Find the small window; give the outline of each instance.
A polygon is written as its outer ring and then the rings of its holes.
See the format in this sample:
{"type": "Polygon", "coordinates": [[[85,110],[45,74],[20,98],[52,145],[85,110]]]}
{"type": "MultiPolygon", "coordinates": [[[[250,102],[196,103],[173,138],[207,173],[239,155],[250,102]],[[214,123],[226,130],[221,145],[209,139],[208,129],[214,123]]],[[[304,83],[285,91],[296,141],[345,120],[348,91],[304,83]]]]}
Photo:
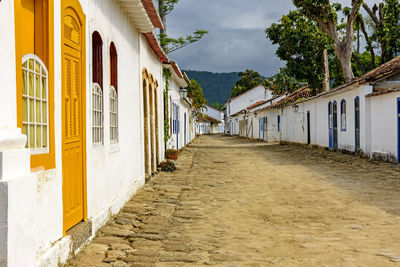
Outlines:
{"type": "Polygon", "coordinates": [[[92,99],[92,139],[94,144],[103,144],[103,94],[99,84],[95,83],[93,84],[92,99]]]}
{"type": "Polygon", "coordinates": [[[48,153],[49,142],[48,107],[48,73],[46,68],[42,61],[35,55],[27,55],[23,57],[22,70],[22,77],[23,83],[22,87],[23,119],[23,132],[27,137],[27,142],[26,147],[31,150],[32,154],[48,153]]]}
{"type": "Polygon", "coordinates": [[[118,97],[117,92],[113,86],[111,86],[110,99],[110,138],[112,143],[117,143],[118,141],[118,97]]]}
{"type": "Polygon", "coordinates": [[[346,101],[343,99],[341,102],[341,129],[342,131],[346,131],[346,124],[347,110],[346,101]]]}
{"type": "Polygon", "coordinates": [[[103,43],[100,35],[97,31],[92,34],[92,80],[93,84],[92,89],[92,142],[95,144],[104,144],[103,115],[103,75],[102,52],[103,43]]]}
{"type": "Polygon", "coordinates": [[[118,67],[117,69],[118,63],[118,58],[116,48],[113,41],[110,46],[110,79],[111,83],[110,96],[110,137],[111,143],[118,143],[118,67]]]}

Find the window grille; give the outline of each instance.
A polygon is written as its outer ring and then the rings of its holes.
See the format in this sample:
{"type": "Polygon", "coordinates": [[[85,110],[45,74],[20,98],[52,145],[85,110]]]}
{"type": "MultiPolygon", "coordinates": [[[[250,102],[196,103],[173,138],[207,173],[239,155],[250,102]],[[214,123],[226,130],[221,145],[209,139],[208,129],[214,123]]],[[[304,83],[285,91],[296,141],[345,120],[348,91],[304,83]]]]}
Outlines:
{"type": "Polygon", "coordinates": [[[110,137],[111,143],[117,143],[118,141],[118,95],[116,90],[113,85],[112,87],[111,85],[110,100],[110,137]]]}
{"type": "Polygon", "coordinates": [[[346,101],[344,100],[342,100],[341,105],[341,129],[342,131],[346,131],[346,116],[347,112],[346,107],[347,109],[346,105],[346,101]]]}
{"type": "Polygon", "coordinates": [[[48,73],[44,63],[36,56],[31,54],[23,57],[22,68],[22,87],[23,127],[22,131],[27,137],[26,148],[30,149],[32,154],[49,153],[49,144],[48,109],[48,73]]]}
{"type": "Polygon", "coordinates": [[[104,137],[103,122],[103,95],[102,90],[99,84],[95,83],[93,84],[92,97],[92,142],[95,144],[103,144],[104,137]]]}

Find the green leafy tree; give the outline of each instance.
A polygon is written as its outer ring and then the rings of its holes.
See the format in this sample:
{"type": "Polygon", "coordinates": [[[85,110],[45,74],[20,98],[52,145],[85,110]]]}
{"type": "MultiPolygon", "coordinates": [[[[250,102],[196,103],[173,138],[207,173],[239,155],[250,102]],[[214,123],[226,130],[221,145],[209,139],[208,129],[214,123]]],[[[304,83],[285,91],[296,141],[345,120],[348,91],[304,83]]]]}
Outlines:
{"type": "Polygon", "coordinates": [[[199,29],[194,31],[192,35],[188,35],[184,37],[173,38],[167,35],[167,17],[174,9],[176,4],[178,4],[179,0],[158,0],[160,17],[165,28],[160,30],[159,38],[161,46],[167,54],[171,53],[188,45],[197,42],[203,38],[208,32],[207,30],[203,30],[199,29]]]}
{"type": "Polygon", "coordinates": [[[354,79],[354,75],[352,68],[351,60],[353,53],[354,32],[353,25],[355,20],[358,15],[360,7],[364,0],[352,0],[352,8],[342,8],[341,5],[337,3],[331,4],[329,0],[293,0],[294,5],[300,9],[298,10],[317,23],[320,29],[324,31],[333,41],[333,47],[341,65],[345,82],[348,83],[354,79]],[[341,23],[338,17],[337,11],[341,11],[347,18],[346,22],[341,23]]]}
{"type": "Polygon", "coordinates": [[[236,83],[232,89],[231,97],[234,97],[239,95],[261,84],[263,84],[263,79],[259,73],[253,70],[247,70],[244,72],[239,72],[238,74],[240,78],[236,83]]]}
{"type": "MultiPolygon", "coordinates": [[[[331,41],[327,34],[320,29],[315,21],[311,20],[296,9],[296,11],[292,11],[287,15],[283,15],[278,23],[273,23],[270,27],[265,30],[267,36],[274,44],[278,45],[276,53],[279,58],[287,63],[285,69],[281,69],[273,78],[274,90],[278,93],[282,90],[289,91],[294,88],[290,83],[295,79],[301,81],[307,81],[310,87],[318,92],[323,86],[324,76],[323,68],[324,62],[324,52],[331,47],[331,41]],[[284,86],[280,89],[275,87],[277,86],[284,86]]],[[[327,80],[329,87],[329,76],[327,80]]]]}
{"type": "Polygon", "coordinates": [[[363,7],[367,12],[372,21],[373,25],[373,33],[369,38],[367,33],[365,33],[366,39],[368,44],[367,49],[372,51],[374,47],[379,47],[381,51],[380,52],[380,63],[382,64],[397,56],[400,51],[400,5],[398,0],[385,0],[382,2],[378,4],[380,5],[375,4],[371,9],[367,4],[363,4],[363,7]]]}
{"type": "Polygon", "coordinates": [[[193,102],[193,108],[197,111],[201,112],[206,106],[208,103],[206,99],[204,98],[203,91],[201,86],[196,80],[192,79],[190,80],[190,84],[187,89],[188,89],[188,95],[192,98],[193,102]]]}
{"type": "Polygon", "coordinates": [[[305,85],[308,83],[304,82],[300,82],[296,81],[296,79],[288,74],[288,69],[286,68],[281,68],[276,75],[264,81],[264,85],[273,90],[273,91],[275,95],[279,95],[285,93],[292,92],[296,90],[303,85],[305,85]]]}
{"type": "Polygon", "coordinates": [[[213,107],[217,109],[222,111],[224,107],[223,108],[223,104],[219,104],[218,102],[214,102],[212,106],[213,107]]]}

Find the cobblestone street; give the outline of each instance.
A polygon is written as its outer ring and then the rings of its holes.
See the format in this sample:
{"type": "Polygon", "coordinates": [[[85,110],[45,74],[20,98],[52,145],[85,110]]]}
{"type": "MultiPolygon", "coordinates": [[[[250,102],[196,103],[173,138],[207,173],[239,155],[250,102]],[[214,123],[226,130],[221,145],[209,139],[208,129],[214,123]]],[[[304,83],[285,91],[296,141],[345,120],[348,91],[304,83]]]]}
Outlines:
{"type": "Polygon", "coordinates": [[[400,264],[400,170],[398,166],[379,162],[373,162],[353,156],[322,150],[306,149],[298,146],[269,144],[234,137],[214,136],[201,136],[182,152],[177,163],[178,170],[173,173],[161,173],[141,189],[111,221],[99,232],[94,240],[74,259],[68,262],[67,266],[199,266],[205,265],[234,267],[239,266],[390,266],[400,264]]]}

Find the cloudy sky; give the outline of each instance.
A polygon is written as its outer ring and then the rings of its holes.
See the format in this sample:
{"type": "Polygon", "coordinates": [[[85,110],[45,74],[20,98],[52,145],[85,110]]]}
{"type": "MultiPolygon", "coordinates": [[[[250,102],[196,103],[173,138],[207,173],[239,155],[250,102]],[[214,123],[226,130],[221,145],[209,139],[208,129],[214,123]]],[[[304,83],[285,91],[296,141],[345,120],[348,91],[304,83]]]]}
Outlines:
{"type": "MultiPolygon", "coordinates": [[[[202,70],[221,72],[241,71],[247,69],[253,69],[268,77],[276,73],[277,69],[285,65],[275,55],[275,48],[266,37],[264,30],[272,23],[278,21],[282,15],[294,8],[291,0],[181,0],[168,18],[168,34],[172,37],[184,36],[191,33],[197,29],[205,29],[211,32],[200,41],[170,54],[170,58],[178,62],[182,69],[202,70]]],[[[349,5],[352,0],[341,0],[343,4],[349,5]]],[[[379,1],[373,0],[365,1],[370,4],[379,1]]]]}

